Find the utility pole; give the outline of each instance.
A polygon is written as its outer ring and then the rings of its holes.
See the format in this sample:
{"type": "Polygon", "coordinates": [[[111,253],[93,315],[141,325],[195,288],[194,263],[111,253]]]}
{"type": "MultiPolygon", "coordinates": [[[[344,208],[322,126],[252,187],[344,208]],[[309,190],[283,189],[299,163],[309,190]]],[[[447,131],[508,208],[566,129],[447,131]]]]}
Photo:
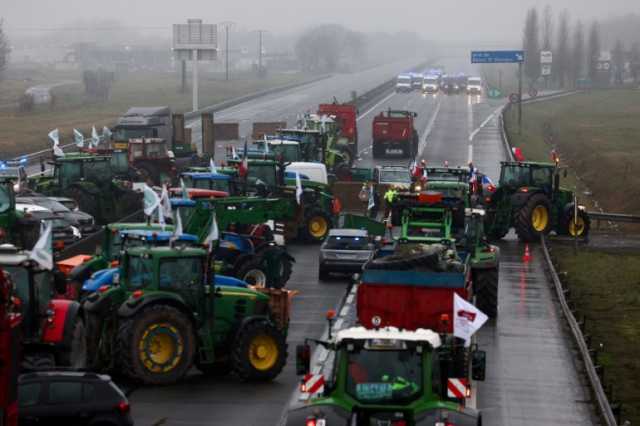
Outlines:
{"type": "Polygon", "coordinates": [[[263,68],[262,63],[263,57],[262,59],[263,53],[263,34],[268,31],[266,30],[256,30],[258,33],[259,38],[258,49],[259,50],[258,55],[258,75],[260,76],[264,75],[262,74],[263,68]]]}
{"type": "Polygon", "coordinates": [[[518,67],[519,65],[519,88],[518,111],[518,133],[522,135],[522,107],[523,85],[523,62],[519,62],[518,67]]]}
{"type": "Polygon", "coordinates": [[[229,75],[230,53],[230,41],[229,36],[230,28],[236,24],[232,21],[224,21],[217,24],[224,27],[225,33],[225,80],[229,80],[230,76],[229,75]]]}

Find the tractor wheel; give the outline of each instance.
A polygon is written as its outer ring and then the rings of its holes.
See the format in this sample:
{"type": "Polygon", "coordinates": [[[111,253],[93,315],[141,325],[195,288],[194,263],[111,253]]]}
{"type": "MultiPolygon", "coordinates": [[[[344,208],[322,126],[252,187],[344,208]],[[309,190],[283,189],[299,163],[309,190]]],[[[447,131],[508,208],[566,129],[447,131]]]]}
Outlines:
{"type": "Polygon", "coordinates": [[[588,236],[590,229],[590,219],[585,211],[581,210],[578,210],[578,214],[577,221],[575,221],[573,207],[572,205],[565,210],[565,214],[563,220],[562,233],[573,237],[584,238],[588,236]]]}
{"type": "Polygon", "coordinates": [[[279,277],[278,284],[280,284],[274,288],[280,288],[284,287],[290,278],[292,273],[293,265],[292,261],[287,254],[280,257],[279,277]]]}
{"type": "Polygon", "coordinates": [[[234,349],[232,354],[234,370],[243,381],[269,381],[273,379],[283,370],[287,357],[287,348],[283,334],[273,325],[266,321],[254,321],[245,325],[238,333],[234,345],[234,349]]]}
{"type": "Polygon", "coordinates": [[[476,298],[476,306],[490,318],[497,318],[498,296],[498,289],[499,275],[497,269],[488,269],[484,270],[476,271],[474,278],[474,291],[476,298]]]}
{"type": "Polygon", "coordinates": [[[183,377],[191,367],[196,349],[196,341],[192,323],[186,315],[174,307],[165,305],[154,305],[128,318],[122,323],[118,331],[116,343],[116,356],[122,371],[134,380],[153,385],[166,385],[174,383],[183,377]]]}
{"type": "Polygon", "coordinates": [[[537,241],[541,235],[547,235],[551,228],[551,205],[547,197],[543,194],[534,194],[529,199],[525,205],[516,213],[514,222],[517,235],[521,241],[528,242],[537,241]]]}
{"type": "Polygon", "coordinates": [[[57,360],[60,365],[70,367],[78,370],[87,368],[88,353],[87,342],[87,331],[84,323],[80,316],[77,316],[74,321],[72,336],[68,346],[59,351],[57,355],[57,360]]]}
{"type": "Polygon", "coordinates": [[[102,361],[100,357],[100,345],[102,334],[102,320],[99,314],[88,313],[85,318],[86,322],[87,338],[87,368],[90,370],[99,370],[102,366],[102,361]]]}
{"type": "Polygon", "coordinates": [[[346,147],[342,149],[341,148],[340,153],[343,157],[343,164],[346,164],[348,168],[352,166],[354,160],[354,156],[348,147],[346,147]]]}
{"type": "Polygon", "coordinates": [[[255,258],[247,261],[239,267],[236,274],[236,278],[244,281],[248,284],[260,288],[264,288],[268,287],[268,274],[261,258],[255,258]]]}
{"type": "Polygon", "coordinates": [[[313,242],[323,242],[328,234],[331,227],[331,219],[325,213],[320,210],[315,210],[306,216],[306,220],[304,226],[304,235],[307,240],[313,242]]]}

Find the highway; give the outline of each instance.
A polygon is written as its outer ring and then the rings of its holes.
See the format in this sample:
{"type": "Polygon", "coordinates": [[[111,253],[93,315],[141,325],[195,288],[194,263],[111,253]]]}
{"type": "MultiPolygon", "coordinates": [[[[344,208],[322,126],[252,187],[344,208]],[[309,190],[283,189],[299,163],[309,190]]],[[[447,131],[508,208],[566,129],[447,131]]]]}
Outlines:
{"type": "MultiPolygon", "coordinates": [[[[478,336],[479,347],[487,351],[487,380],[478,387],[477,405],[484,413],[484,425],[507,426],[538,426],[542,424],[595,425],[588,391],[579,374],[569,336],[564,329],[564,321],[547,282],[541,253],[536,245],[532,247],[533,260],[527,263],[522,262],[523,246],[511,234],[500,244],[501,258],[499,293],[499,318],[486,324],[478,336]]],[[[317,278],[317,245],[294,245],[289,249],[297,261],[288,287],[300,291],[295,298],[289,337],[289,362],[283,373],[272,384],[242,384],[232,377],[220,379],[206,378],[195,371],[181,384],[169,387],[136,389],[131,395],[132,411],[137,425],[277,425],[298,382],[294,372],[294,347],[306,337],[320,337],[325,328],[324,312],[341,304],[348,282],[340,279],[320,283],[317,278]]],[[[477,97],[436,95],[424,97],[416,92],[411,94],[391,94],[362,112],[359,120],[360,154],[357,166],[370,168],[376,164],[408,164],[408,159],[386,159],[373,161],[370,150],[371,120],[375,114],[384,109],[411,109],[418,113],[416,127],[420,134],[420,157],[432,164],[466,165],[469,160],[496,181],[499,174],[499,162],[506,159],[495,116],[500,103],[477,97]]],[[[238,106],[217,114],[217,120],[241,121],[246,132],[251,121],[295,120],[296,114],[331,98],[335,90],[340,98],[350,92],[348,85],[332,87],[333,79],[238,106]]],[[[460,60],[445,63],[448,69],[466,71],[464,64],[460,60]]]]}

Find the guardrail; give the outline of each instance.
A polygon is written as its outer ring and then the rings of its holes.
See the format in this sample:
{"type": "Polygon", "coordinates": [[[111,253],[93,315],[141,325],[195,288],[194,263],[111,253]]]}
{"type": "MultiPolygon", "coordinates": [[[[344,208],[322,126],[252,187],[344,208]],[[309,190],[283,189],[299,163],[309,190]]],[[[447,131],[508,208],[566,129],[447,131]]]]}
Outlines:
{"type": "Polygon", "coordinates": [[[573,336],[580,352],[590,384],[598,404],[599,411],[607,426],[617,426],[618,422],[614,414],[591,356],[590,351],[581,328],[572,311],[566,299],[564,289],[551,259],[545,238],[543,236],[541,239],[545,260],[559,301],[564,315],[567,320],[573,336]]]}

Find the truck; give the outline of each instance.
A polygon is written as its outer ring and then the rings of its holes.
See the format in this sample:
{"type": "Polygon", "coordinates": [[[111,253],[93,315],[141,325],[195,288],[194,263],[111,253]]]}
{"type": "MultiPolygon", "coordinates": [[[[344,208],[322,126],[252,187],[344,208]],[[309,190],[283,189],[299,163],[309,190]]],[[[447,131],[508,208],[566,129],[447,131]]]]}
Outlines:
{"type": "Polygon", "coordinates": [[[407,158],[412,158],[417,154],[419,146],[419,137],[414,125],[414,121],[418,113],[408,111],[390,110],[384,111],[374,117],[372,127],[373,140],[372,147],[372,154],[374,158],[379,158],[390,154],[395,155],[399,154],[407,158]]]}
{"type": "Polygon", "coordinates": [[[409,74],[399,74],[396,79],[396,83],[395,88],[396,93],[409,93],[413,91],[412,82],[412,76],[409,74]]]}
{"type": "Polygon", "coordinates": [[[4,271],[0,270],[0,424],[4,426],[18,426],[18,379],[20,368],[20,361],[22,354],[21,337],[21,329],[22,315],[17,307],[12,284],[4,271]]]}
{"type": "MultiPolygon", "coordinates": [[[[296,372],[302,377],[299,398],[287,411],[285,426],[308,425],[367,425],[482,426],[482,416],[477,410],[460,405],[467,391],[466,382],[460,379],[460,343],[451,338],[429,329],[403,330],[396,327],[369,327],[355,326],[337,331],[333,337],[325,341],[310,339],[296,348],[296,372]],[[320,373],[312,370],[310,364],[312,342],[329,352],[328,360],[320,373]]],[[[470,376],[477,381],[485,380],[485,352],[473,348],[469,362],[470,376]]]]}
{"type": "Polygon", "coordinates": [[[176,248],[140,246],[128,249],[122,255],[120,273],[115,279],[117,284],[88,297],[82,305],[87,317],[88,341],[91,367],[103,370],[117,369],[135,381],[153,385],[165,385],[177,382],[195,365],[202,373],[221,375],[233,371],[244,381],[269,381],[278,376],[286,363],[287,353],[286,339],[289,320],[289,293],[285,290],[261,291],[238,287],[212,286],[211,272],[207,267],[209,254],[207,250],[193,247],[176,248]]]}

